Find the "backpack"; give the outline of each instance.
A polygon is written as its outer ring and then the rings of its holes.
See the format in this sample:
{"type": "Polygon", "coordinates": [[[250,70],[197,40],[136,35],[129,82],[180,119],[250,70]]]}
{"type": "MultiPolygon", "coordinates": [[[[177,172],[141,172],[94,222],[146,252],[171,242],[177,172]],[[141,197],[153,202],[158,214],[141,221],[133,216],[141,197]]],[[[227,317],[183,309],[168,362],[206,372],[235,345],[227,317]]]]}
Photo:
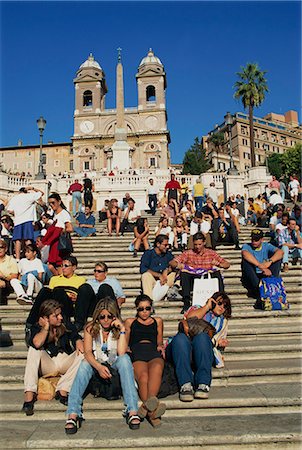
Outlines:
{"type": "Polygon", "coordinates": [[[179,388],[176,376],[175,369],[174,365],[171,362],[165,361],[164,368],[162,376],[162,380],[159,392],[158,394],[158,398],[162,398],[175,394],[179,391],[179,388]]]}
{"type": "Polygon", "coordinates": [[[109,365],[107,362],[101,364],[108,367],[111,373],[112,377],[109,379],[104,379],[100,377],[99,373],[95,369],[92,377],[90,380],[86,390],[84,396],[91,394],[96,398],[100,397],[104,398],[108,400],[117,400],[121,398],[122,392],[119,374],[117,370],[109,365]]]}
{"type": "Polygon", "coordinates": [[[270,277],[266,278],[263,278],[260,282],[259,288],[260,292],[261,301],[263,302],[263,309],[267,311],[272,310],[284,310],[289,309],[289,304],[286,298],[286,293],[284,285],[282,278],[278,277],[270,277]]]}

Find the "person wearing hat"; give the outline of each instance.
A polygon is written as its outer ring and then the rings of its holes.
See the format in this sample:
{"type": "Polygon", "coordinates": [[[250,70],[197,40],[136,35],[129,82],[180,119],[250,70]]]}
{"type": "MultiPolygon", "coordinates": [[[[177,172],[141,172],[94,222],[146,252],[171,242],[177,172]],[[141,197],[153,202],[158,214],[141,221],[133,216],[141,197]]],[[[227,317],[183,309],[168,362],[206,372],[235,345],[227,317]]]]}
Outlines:
{"type": "Polygon", "coordinates": [[[263,241],[263,231],[258,229],[254,229],[251,234],[251,243],[242,245],[242,261],[241,265],[242,271],[242,279],[241,277],[242,285],[248,290],[248,296],[255,298],[256,302],[254,306],[257,309],[262,309],[261,307],[259,288],[259,283],[261,278],[273,276],[278,278],[280,271],[283,255],[283,251],[269,243],[263,241]]]}

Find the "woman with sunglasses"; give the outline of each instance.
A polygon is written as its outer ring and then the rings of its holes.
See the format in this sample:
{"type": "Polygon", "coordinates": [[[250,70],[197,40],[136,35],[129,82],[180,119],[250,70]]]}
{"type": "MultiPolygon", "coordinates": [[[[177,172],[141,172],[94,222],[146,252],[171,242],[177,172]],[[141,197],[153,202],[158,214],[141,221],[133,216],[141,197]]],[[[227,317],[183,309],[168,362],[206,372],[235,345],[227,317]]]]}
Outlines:
{"type": "Polygon", "coordinates": [[[174,247],[177,251],[177,249],[184,250],[187,248],[187,242],[189,230],[186,222],[181,216],[177,216],[175,220],[175,225],[173,230],[174,236],[174,247]]]}
{"type": "Polygon", "coordinates": [[[140,425],[140,419],[137,414],[137,408],[138,398],[134,378],[133,369],[130,358],[126,352],[128,346],[126,338],[125,327],[121,317],[117,302],[108,297],[99,301],[95,309],[92,320],[86,326],[84,330],[84,345],[85,357],[80,366],[70,392],[68,402],[67,414],[68,418],[66,422],[65,429],[66,434],[75,434],[80,427],[83,420],[82,411],[83,395],[94,372],[97,372],[101,378],[108,380],[112,377],[109,367],[103,363],[109,364],[119,372],[124,401],[126,408],[126,420],[130,429],[138,429],[140,425]]]}
{"type": "Polygon", "coordinates": [[[135,377],[137,381],[139,390],[139,395],[143,403],[139,409],[138,414],[142,418],[146,417],[153,427],[161,426],[161,416],[165,413],[166,407],[164,403],[159,403],[157,397],[161,384],[164,365],[163,328],[163,320],[159,317],[151,317],[153,311],[151,298],[143,294],[136,297],[135,304],[137,312],[136,318],[130,318],[125,321],[126,335],[127,342],[131,351],[130,356],[133,364],[135,377]]]}
{"type": "Polygon", "coordinates": [[[56,193],[52,193],[48,198],[49,204],[54,213],[53,219],[53,223],[47,230],[46,235],[42,239],[42,246],[49,245],[50,247],[49,251],[48,264],[49,268],[53,275],[58,275],[62,273],[62,257],[69,255],[65,254],[59,251],[58,246],[60,236],[64,231],[69,233],[73,231],[73,228],[71,222],[71,217],[65,206],[62,201],[60,195],[56,193]]]}
{"type": "Polygon", "coordinates": [[[180,388],[180,400],[189,402],[194,399],[208,399],[212,376],[212,366],[215,365],[218,369],[224,366],[223,359],[220,350],[225,348],[230,342],[226,339],[228,323],[228,320],[231,316],[231,305],[230,300],[227,294],[223,292],[216,292],[207,302],[203,307],[197,305],[190,307],[183,318],[188,319],[194,317],[205,320],[214,326],[216,330],[212,340],[207,333],[203,332],[196,335],[191,339],[184,332],[179,332],[173,339],[166,349],[167,359],[173,362],[176,370],[176,374],[180,388]],[[194,374],[192,368],[192,361],[194,365],[194,374]]]}
{"type": "Polygon", "coordinates": [[[76,331],[75,327],[69,321],[64,323],[60,303],[55,300],[50,299],[44,301],[41,305],[38,316],[37,322],[31,327],[29,339],[29,346],[25,371],[24,382],[24,388],[25,396],[22,411],[27,415],[33,415],[34,411],[34,404],[37,398],[37,386],[39,373],[43,375],[58,372],[62,375],[56,387],[56,399],[66,406],[67,399],[72,383],[82,359],[84,350],[82,338],[76,331]]]}

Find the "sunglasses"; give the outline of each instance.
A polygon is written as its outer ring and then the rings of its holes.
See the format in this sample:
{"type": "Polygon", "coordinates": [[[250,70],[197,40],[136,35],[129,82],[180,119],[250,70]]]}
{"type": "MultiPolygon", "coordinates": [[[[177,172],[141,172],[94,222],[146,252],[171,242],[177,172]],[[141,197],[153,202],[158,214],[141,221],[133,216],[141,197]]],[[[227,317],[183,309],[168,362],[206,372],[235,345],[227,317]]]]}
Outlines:
{"type": "Polygon", "coordinates": [[[104,273],[107,271],[104,270],[94,269],[94,273],[104,273]]]}
{"type": "Polygon", "coordinates": [[[72,267],[72,265],[63,264],[62,267],[65,268],[72,267]]]}
{"type": "Polygon", "coordinates": [[[5,247],[6,249],[6,246],[0,245],[0,248],[4,249],[5,247]]]}
{"type": "Polygon", "coordinates": [[[104,320],[106,318],[110,320],[111,320],[115,317],[111,314],[105,315],[106,314],[101,314],[99,317],[100,320],[104,320]]]}
{"type": "Polygon", "coordinates": [[[57,202],[53,201],[49,201],[49,205],[55,204],[57,202]]]}
{"type": "Polygon", "coordinates": [[[224,306],[225,308],[225,304],[223,302],[220,301],[215,303],[217,304],[215,305],[220,306],[224,306]]]}
{"type": "Polygon", "coordinates": [[[152,307],[150,306],[146,306],[148,307],[138,307],[137,310],[139,312],[147,311],[151,311],[152,309],[152,307]]]}

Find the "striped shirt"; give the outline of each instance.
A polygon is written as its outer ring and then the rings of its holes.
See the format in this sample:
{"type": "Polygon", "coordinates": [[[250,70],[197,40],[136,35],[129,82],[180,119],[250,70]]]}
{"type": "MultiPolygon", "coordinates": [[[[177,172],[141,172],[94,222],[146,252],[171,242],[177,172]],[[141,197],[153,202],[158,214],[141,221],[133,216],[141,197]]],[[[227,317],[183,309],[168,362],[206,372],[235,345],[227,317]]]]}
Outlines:
{"type": "Polygon", "coordinates": [[[190,266],[194,268],[202,268],[210,270],[215,266],[220,267],[220,265],[227,261],[220,256],[219,257],[218,253],[213,250],[205,248],[201,254],[196,253],[194,250],[189,250],[184,252],[174,259],[179,263],[185,264],[190,266]]]}

